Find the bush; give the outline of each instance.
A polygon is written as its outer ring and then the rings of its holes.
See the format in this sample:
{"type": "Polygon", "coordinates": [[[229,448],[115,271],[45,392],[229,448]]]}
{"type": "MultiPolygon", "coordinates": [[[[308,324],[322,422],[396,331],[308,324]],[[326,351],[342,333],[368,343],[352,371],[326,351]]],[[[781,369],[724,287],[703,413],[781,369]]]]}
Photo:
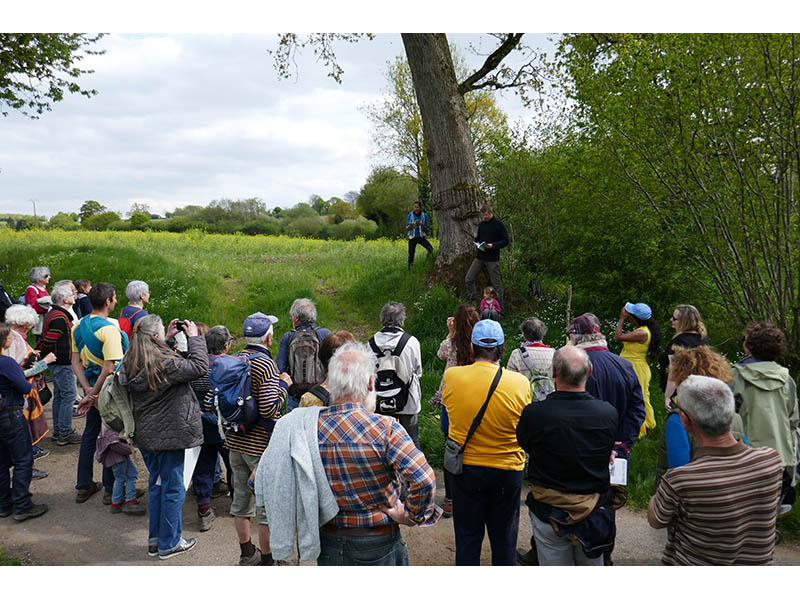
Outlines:
{"type": "Polygon", "coordinates": [[[373,221],[362,217],[358,219],[351,219],[343,221],[337,225],[330,227],[330,234],[332,239],[351,241],[358,238],[373,239],[379,226],[373,221]]]}
{"type": "Polygon", "coordinates": [[[241,229],[242,233],[249,235],[280,235],[280,227],[277,219],[273,218],[259,218],[245,224],[241,229]]]}
{"type": "Polygon", "coordinates": [[[316,215],[314,216],[307,216],[298,218],[285,225],[284,232],[288,235],[294,237],[316,237],[318,232],[326,225],[320,216],[316,215]]]}

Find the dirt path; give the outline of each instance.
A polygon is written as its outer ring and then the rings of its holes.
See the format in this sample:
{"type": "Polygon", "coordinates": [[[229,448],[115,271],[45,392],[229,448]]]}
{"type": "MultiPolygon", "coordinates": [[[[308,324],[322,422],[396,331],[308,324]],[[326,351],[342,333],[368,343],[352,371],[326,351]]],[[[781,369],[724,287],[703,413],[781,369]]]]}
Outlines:
{"type": "MultiPolygon", "coordinates": [[[[50,472],[48,477],[31,483],[35,503],[46,502],[51,509],[42,517],[20,523],[7,519],[0,520],[0,542],[4,553],[34,565],[235,565],[238,560],[238,546],[232,520],[228,514],[229,502],[227,498],[214,498],[213,503],[218,516],[209,532],[200,533],[197,528],[195,498],[189,493],[184,509],[184,536],[198,538],[196,550],[166,562],[148,557],[146,551],[147,517],[111,514],[101,501],[102,494],[98,493],[83,505],[74,502],[74,491],[78,446],[56,446],[48,436],[41,444],[52,453],[36,462],[37,468],[50,472]]],[[[618,530],[614,560],[617,565],[658,565],[666,534],[664,530],[653,530],[647,525],[644,513],[623,509],[617,515],[618,530]]],[[[431,528],[403,528],[412,565],[450,566],[454,564],[455,543],[451,519],[443,519],[431,528]]],[[[776,550],[776,565],[800,565],[800,547],[782,543],[776,550]]],[[[527,548],[531,534],[530,520],[523,504],[520,520],[518,546],[527,548]]],[[[138,452],[136,461],[140,474],[140,486],[144,486],[147,472],[138,452]]],[[[490,564],[489,543],[485,539],[482,555],[482,564],[490,564]]],[[[100,466],[95,464],[95,479],[100,480],[100,466]]],[[[83,419],[74,421],[79,431],[84,427],[83,419]]],[[[443,490],[443,482],[438,472],[439,488],[443,490]]]]}

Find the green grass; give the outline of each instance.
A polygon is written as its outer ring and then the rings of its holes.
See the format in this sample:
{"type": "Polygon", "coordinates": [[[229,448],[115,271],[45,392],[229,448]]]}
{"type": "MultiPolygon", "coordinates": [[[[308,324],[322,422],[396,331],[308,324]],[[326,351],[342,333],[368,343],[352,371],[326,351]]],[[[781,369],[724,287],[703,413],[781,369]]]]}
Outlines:
{"type": "Polygon", "coordinates": [[[9,557],[4,554],[1,545],[0,548],[0,566],[21,566],[23,563],[18,560],[14,558],[9,557]]]}

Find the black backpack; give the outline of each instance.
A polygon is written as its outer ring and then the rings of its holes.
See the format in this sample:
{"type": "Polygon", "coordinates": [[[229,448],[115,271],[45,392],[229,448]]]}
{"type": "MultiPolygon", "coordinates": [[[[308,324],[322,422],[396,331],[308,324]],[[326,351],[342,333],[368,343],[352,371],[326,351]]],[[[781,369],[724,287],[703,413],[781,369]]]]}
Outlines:
{"type": "Polygon", "coordinates": [[[306,328],[295,330],[289,342],[287,357],[287,372],[293,381],[289,392],[294,396],[299,396],[323,381],[325,377],[325,370],[319,358],[319,351],[321,343],[316,328],[306,328]]]}
{"type": "Polygon", "coordinates": [[[412,335],[404,332],[393,350],[380,350],[375,341],[374,335],[369,341],[369,345],[378,358],[375,382],[376,402],[376,412],[382,414],[394,414],[403,410],[407,403],[413,374],[409,373],[400,356],[412,335]]]}

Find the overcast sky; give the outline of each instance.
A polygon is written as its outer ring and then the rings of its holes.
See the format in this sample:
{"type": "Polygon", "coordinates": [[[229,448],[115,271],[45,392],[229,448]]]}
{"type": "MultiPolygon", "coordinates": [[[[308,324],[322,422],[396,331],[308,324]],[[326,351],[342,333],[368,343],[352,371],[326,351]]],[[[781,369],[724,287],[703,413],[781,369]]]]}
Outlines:
{"type": "MultiPolygon", "coordinates": [[[[299,13],[277,19],[262,8],[250,20],[246,2],[225,2],[229,9],[219,16],[220,2],[158,3],[147,0],[131,5],[130,13],[106,14],[107,3],[88,2],[83,15],[74,16],[72,4],[49,3],[37,14],[14,15],[2,27],[8,31],[183,31],[175,34],[108,34],[99,44],[106,54],[87,58],[81,66],[96,70],[80,79],[80,86],[99,90],[91,99],[71,94],[35,121],[15,111],[0,119],[0,212],[31,214],[34,200],[38,215],[77,211],[85,200],[95,200],[124,215],[134,202],[147,203],[157,214],[190,204],[204,205],[215,199],[261,197],[268,206],[292,206],[316,193],[327,199],[360,189],[374,165],[387,162],[373,155],[370,121],[360,109],[384,94],[386,63],[404,52],[399,34],[379,34],[375,40],[334,46],[344,72],[341,86],[328,76],[309,48],[298,56],[298,77],[279,81],[267,50],[277,48],[277,34],[260,31],[303,30],[393,30],[421,30],[413,14],[402,13],[374,28],[372,23],[328,11],[344,5],[303,3],[299,13]],[[214,31],[241,31],[250,33],[218,33],[214,31]],[[150,18],[158,6],[159,19],[150,18]]],[[[473,21],[471,27],[455,20],[453,30],[528,28],[541,31],[588,30],[577,14],[540,19],[530,5],[517,14],[507,9],[503,23],[473,21]]],[[[497,98],[511,121],[532,119],[534,115],[512,93],[497,98]]],[[[471,43],[487,54],[496,42],[489,35],[449,34],[461,49],[471,43]]],[[[548,34],[526,34],[526,44],[552,52],[548,34]]],[[[594,17],[599,29],[621,30],[599,17],[594,17]]],[[[438,12],[424,29],[436,29],[442,19],[438,12]]],[[[484,58],[465,53],[476,67],[484,58]]]]}

